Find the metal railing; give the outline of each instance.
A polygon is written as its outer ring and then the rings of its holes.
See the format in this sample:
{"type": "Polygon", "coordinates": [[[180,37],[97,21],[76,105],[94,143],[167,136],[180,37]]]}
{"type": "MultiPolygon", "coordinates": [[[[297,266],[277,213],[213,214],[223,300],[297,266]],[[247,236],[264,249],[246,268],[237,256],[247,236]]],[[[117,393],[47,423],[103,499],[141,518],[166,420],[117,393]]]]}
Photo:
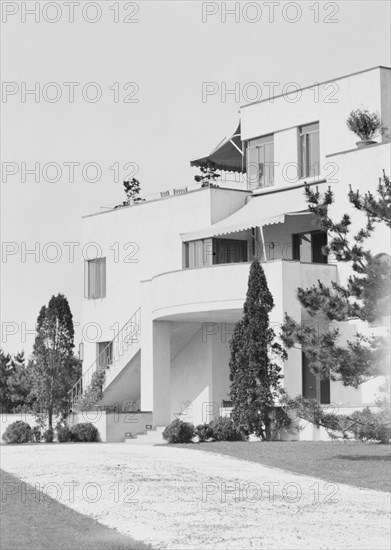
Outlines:
{"type": "Polygon", "coordinates": [[[141,308],[138,308],[132,316],[117,333],[112,340],[99,354],[96,359],[77,381],[68,393],[69,397],[70,407],[73,409],[85,392],[90,384],[94,373],[100,368],[104,368],[109,369],[117,365],[124,358],[125,352],[132,349],[139,340],[141,332],[141,308]],[[106,357],[106,365],[104,359],[106,357]]]}

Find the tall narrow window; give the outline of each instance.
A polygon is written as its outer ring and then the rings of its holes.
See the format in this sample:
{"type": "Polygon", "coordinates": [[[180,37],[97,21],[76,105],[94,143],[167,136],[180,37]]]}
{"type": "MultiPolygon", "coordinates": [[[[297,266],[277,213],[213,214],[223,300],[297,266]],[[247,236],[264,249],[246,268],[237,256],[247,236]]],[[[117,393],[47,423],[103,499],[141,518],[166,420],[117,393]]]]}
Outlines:
{"type": "Polygon", "coordinates": [[[319,175],[320,171],[319,127],[319,123],[315,123],[300,127],[300,178],[313,177],[319,175]]]}
{"type": "Polygon", "coordinates": [[[330,379],[321,378],[319,374],[314,374],[310,369],[308,360],[304,353],[302,353],[302,393],[303,397],[317,400],[321,404],[330,404],[330,379]]]}
{"type": "Polygon", "coordinates": [[[107,342],[98,342],[97,347],[97,356],[98,368],[106,368],[111,365],[112,361],[112,342],[105,341],[107,342]]]}
{"type": "Polygon", "coordinates": [[[249,189],[254,189],[260,187],[268,186],[274,184],[274,134],[269,135],[249,141],[247,149],[247,171],[248,185],[249,189]]]}
{"type": "Polygon", "coordinates": [[[106,297],[106,258],[98,258],[93,260],[89,260],[85,262],[85,297],[89,299],[95,299],[102,298],[106,297]]]}

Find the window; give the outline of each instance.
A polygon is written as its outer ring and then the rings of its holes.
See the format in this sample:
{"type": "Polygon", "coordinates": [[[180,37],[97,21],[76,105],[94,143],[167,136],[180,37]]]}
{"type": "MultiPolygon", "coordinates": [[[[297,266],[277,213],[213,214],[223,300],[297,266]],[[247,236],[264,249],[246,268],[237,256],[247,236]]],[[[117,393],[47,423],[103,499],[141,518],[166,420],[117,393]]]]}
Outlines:
{"type": "Polygon", "coordinates": [[[306,263],[328,263],[328,259],[327,255],[323,254],[322,249],[327,243],[327,233],[323,231],[318,231],[314,232],[302,233],[292,235],[292,244],[293,250],[292,255],[292,259],[306,263]]]}
{"type": "Polygon", "coordinates": [[[314,374],[310,369],[308,360],[304,353],[302,353],[302,393],[303,397],[317,400],[321,404],[330,404],[330,379],[321,379],[320,374],[314,374]]]}
{"type": "Polygon", "coordinates": [[[189,268],[204,267],[212,264],[212,239],[208,239],[191,241],[184,244],[184,267],[189,268]]]}
{"type": "Polygon", "coordinates": [[[268,186],[274,184],[274,134],[248,141],[247,154],[247,171],[248,185],[249,189],[254,189],[260,187],[268,186]]]}
{"type": "Polygon", "coordinates": [[[248,245],[247,241],[243,240],[225,239],[213,239],[213,264],[219,264],[234,263],[247,262],[247,256],[248,258],[247,249],[248,245]]]}
{"type": "Polygon", "coordinates": [[[300,178],[305,178],[319,175],[320,169],[319,131],[319,123],[315,123],[299,127],[300,137],[300,151],[299,155],[300,173],[300,178]]]}
{"type": "Polygon", "coordinates": [[[93,260],[89,260],[85,262],[85,297],[89,299],[93,299],[102,298],[106,297],[106,258],[98,258],[93,260]]]}
{"type": "Polygon", "coordinates": [[[184,268],[196,268],[220,264],[246,262],[248,261],[248,240],[208,238],[210,239],[191,241],[184,244],[184,268]]]}
{"type": "Polygon", "coordinates": [[[98,368],[106,368],[112,364],[112,342],[105,341],[107,342],[98,342],[97,347],[97,358],[98,368]]]}

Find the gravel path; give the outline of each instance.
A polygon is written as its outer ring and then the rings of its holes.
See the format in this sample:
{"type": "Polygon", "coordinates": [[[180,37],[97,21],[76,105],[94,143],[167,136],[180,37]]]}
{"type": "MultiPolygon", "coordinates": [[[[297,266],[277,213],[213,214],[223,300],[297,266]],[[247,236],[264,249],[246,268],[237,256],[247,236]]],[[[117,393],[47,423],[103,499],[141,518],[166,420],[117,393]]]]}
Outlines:
{"type": "Polygon", "coordinates": [[[386,493],[351,487],[346,485],[328,484],[324,481],[220,455],[165,446],[152,446],[117,444],[53,444],[55,445],[1,446],[1,467],[79,512],[87,515],[134,538],[148,542],[160,549],[251,549],[255,548],[288,549],[381,549],[390,547],[389,522],[390,496],[386,493]]]}

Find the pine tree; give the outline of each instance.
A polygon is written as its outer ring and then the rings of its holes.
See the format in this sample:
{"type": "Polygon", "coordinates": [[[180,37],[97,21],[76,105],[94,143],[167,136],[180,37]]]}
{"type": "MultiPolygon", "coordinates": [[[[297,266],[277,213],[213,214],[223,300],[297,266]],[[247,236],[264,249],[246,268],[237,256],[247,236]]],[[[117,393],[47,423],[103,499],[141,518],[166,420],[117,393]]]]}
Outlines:
{"type": "MultiPolygon", "coordinates": [[[[329,215],[329,208],[334,202],[334,195],[330,189],[323,195],[307,187],[306,192],[309,209],[318,216],[321,227],[328,232],[329,242],[322,252],[333,255],[337,261],[348,263],[353,271],[345,286],[333,282],[331,287],[327,287],[320,282],[308,289],[298,288],[298,298],[303,307],[313,316],[320,313],[330,320],[340,322],[356,319],[371,322],[390,314],[390,262],[381,257],[373,256],[365,243],[372,235],[379,224],[391,228],[391,186],[389,178],[383,173],[375,194],[350,190],[348,197],[352,206],[366,215],[362,229],[352,235],[351,226],[352,222],[350,214],[345,214],[339,222],[333,221],[329,215]]],[[[385,374],[389,359],[389,338],[380,336],[358,334],[344,346],[339,344],[340,332],[338,328],[334,328],[320,335],[314,327],[295,322],[292,318],[286,316],[282,332],[282,338],[288,349],[299,343],[307,357],[312,371],[324,377],[342,381],[344,385],[356,387],[370,378],[385,374]]]]}
{"type": "Polygon", "coordinates": [[[13,413],[14,412],[24,410],[24,411],[31,410],[32,405],[30,395],[32,379],[31,378],[31,373],[29,368],[26,364],[24,352],[22,351],[12,357],[11,362],[13,372],[12,373],[8,380],[8,384],[13,413]]]}
{"type": "Polygon", "coordinates": [[[31,386],[31,380],[29,370],[25,363],[25,359],[24,352],[19,352],[15,355],[5,354],[0,349],[0,391],[1,413],[11,413],[23,410],[30,410],[31,406],[31,401],[29,397],[31,386]]]}
{"type": "Polygon", "coordinates": [[[209,161],[200,166],[201,175],[194,176],[195,182],[201,183],[201,187],[219,187],[215,182],[216,180],[220,179],[221,175],[219,171],[217,170],[216,166],[213,162],[209,161]]]}
{"type": "Polygon", "coordinates": [[[13,407],[9,389],[9,385],[8,382],[10,377],[13,373],[13,369],[10,354],[5,354],[0,348],[0,393],[1,413],[5,413],[12,412],[12,407],[13,407]]]}
{"type": "Polygon", "coordinates": [[[45,413],[48,418],[49,428],[52,428],[53,416],[65,412],[68,405],[68,392],[74,382],[75,376],[75,365],[73,353],[74,341],[74,331],[72,314],[66,297],[62,294],[51,297],[48,306],[42,306],[36,324],[36,336],[33,351],[31,367],[32,373],[32,382],[31,395],[35,400],[35,412],[40,413],[45,413]]]}
{"type": "Polygon", "coordinates": [[[282,377],[280,373],[281,369],[276,359],[285,357],[284,352],[279,344],[275,342],[275,335],[269,321],[269,314],[274,306],[273,298],[269,290],[263,269],[258,259],[254,259],[251,265],[243,317],[235,326],[233,337],[230,343],[231,358],[230,363],[231,399],[233,403],[232,418],[241,429],[248,434],[254,433],[264,440],[271,440],[272,412],[275,406],[275,401],[279,388],[279,384],[282,377]]]}

